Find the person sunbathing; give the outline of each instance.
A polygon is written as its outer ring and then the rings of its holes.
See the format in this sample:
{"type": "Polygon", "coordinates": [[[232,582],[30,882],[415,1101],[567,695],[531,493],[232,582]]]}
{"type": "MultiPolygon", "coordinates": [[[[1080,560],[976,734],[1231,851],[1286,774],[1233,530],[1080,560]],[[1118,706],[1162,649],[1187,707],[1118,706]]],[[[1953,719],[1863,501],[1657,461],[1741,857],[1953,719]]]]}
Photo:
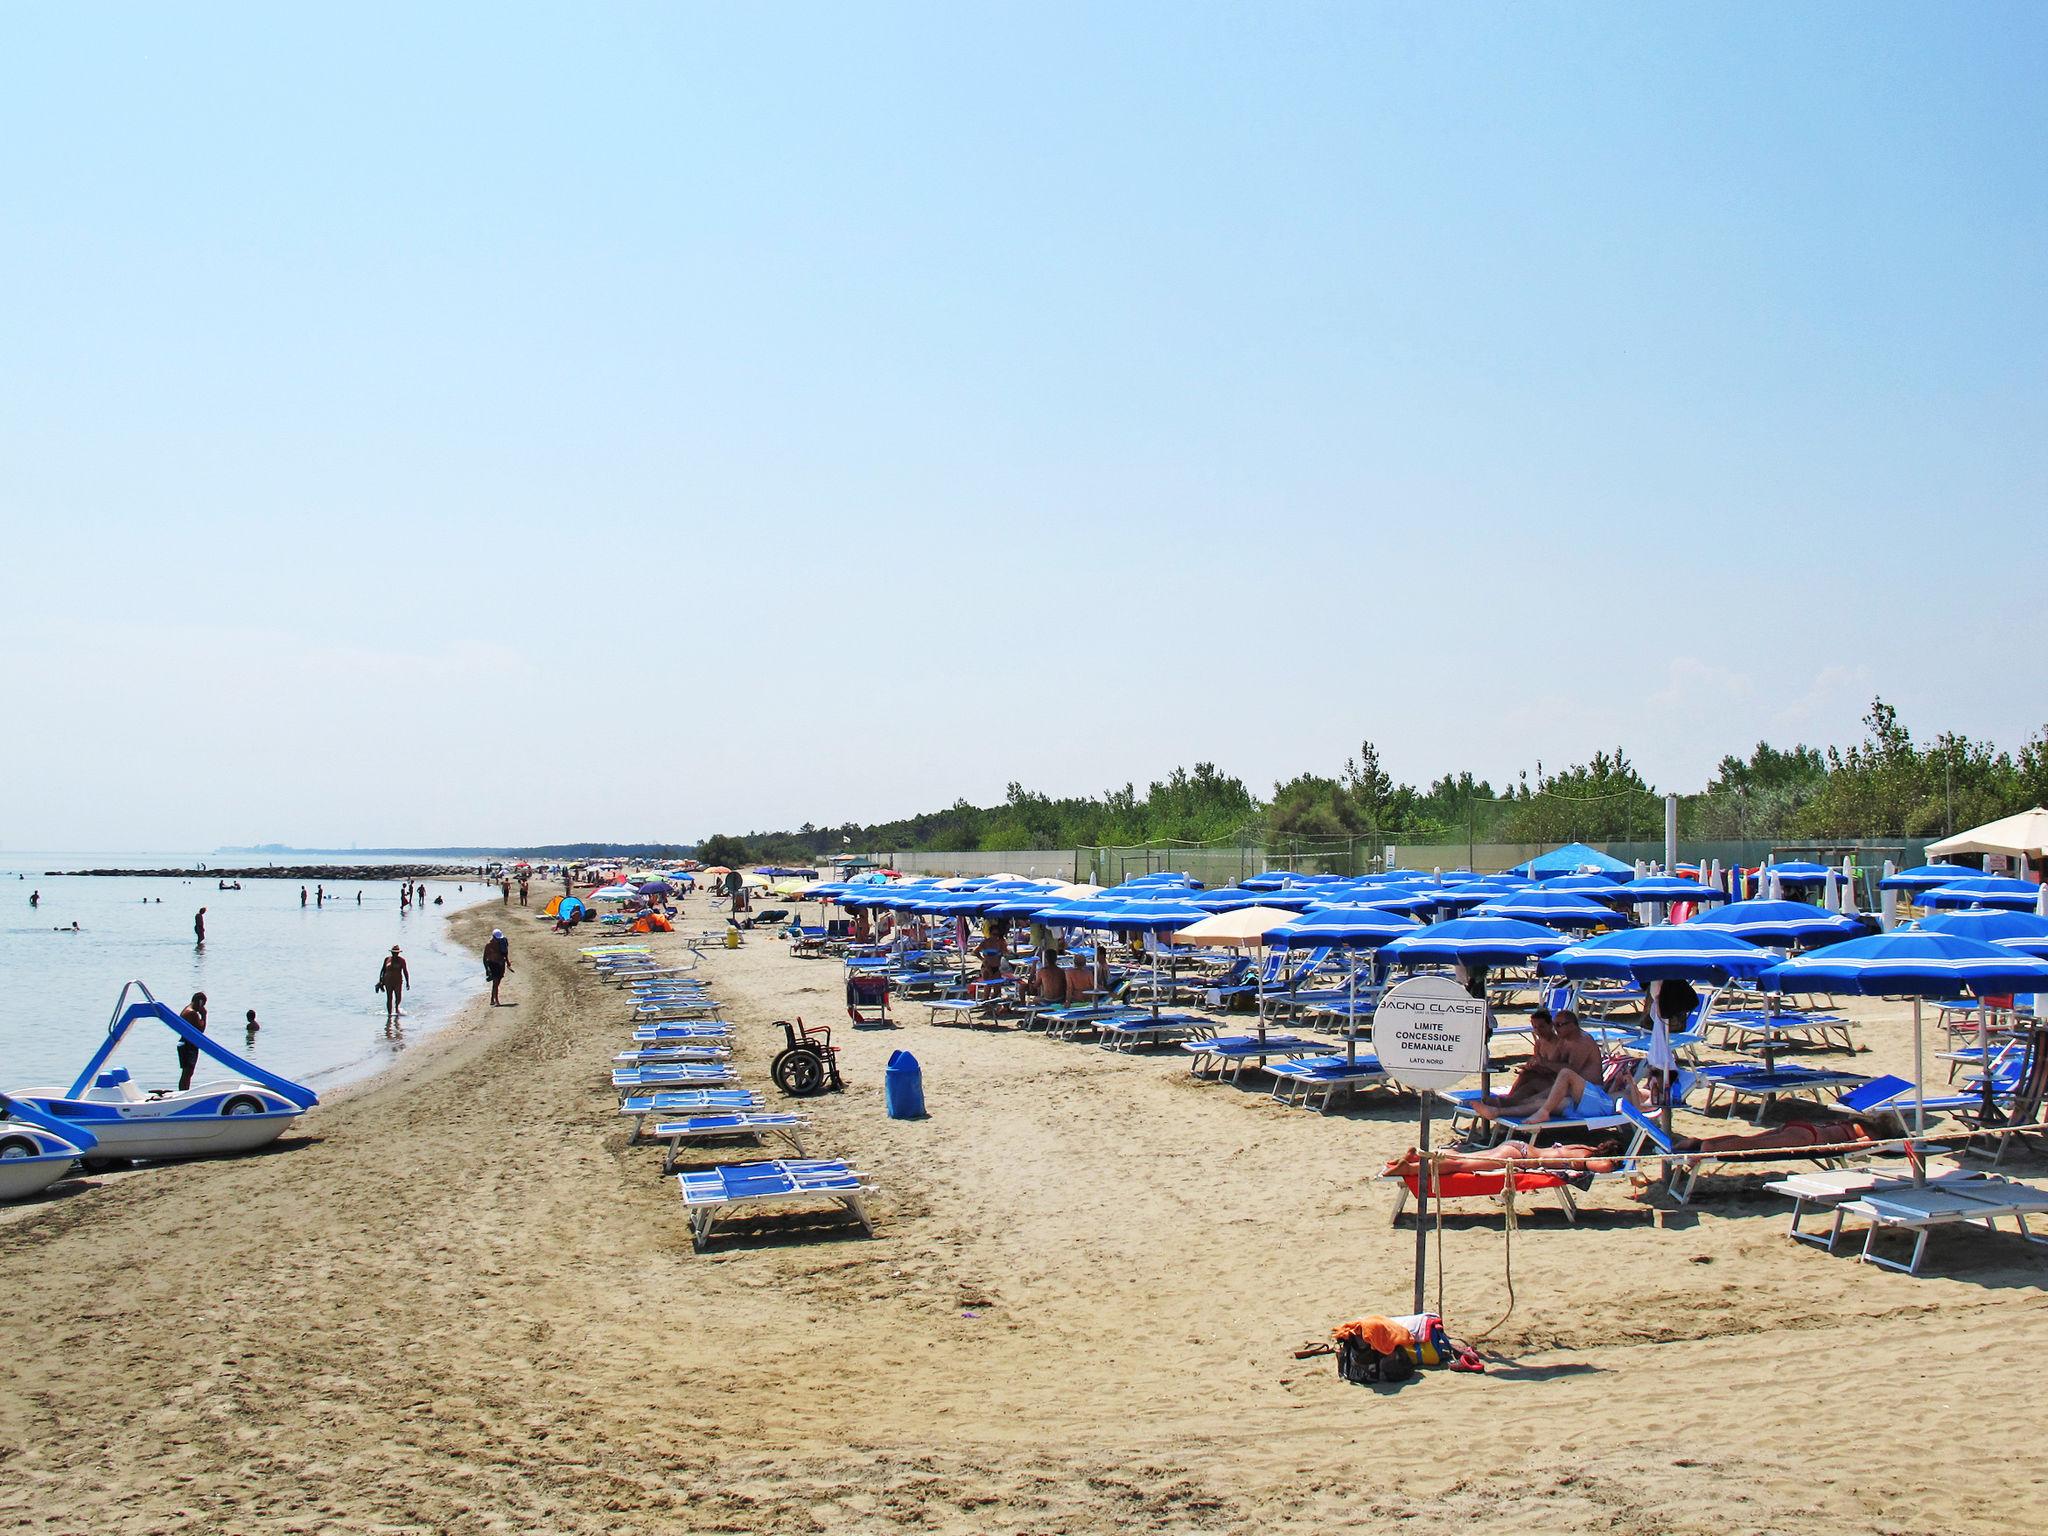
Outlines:
{"type": "MultiPolygon", "coordinates": [[[[1618,1147],[1610,1141],[1537,1147],[1525,1141],[1509,1140],[1488,1148],[1447,1153],[1435,1159],[1438,1175],[1499,1173],[1511,1167],[1565,1173],[1607,1173],[1621,1166],[1618,1147]]],[[[1422,1160],[1418,1149],[1411,1148],[1400,1157],[1386,1163],[1384,1175],[1417,1179],[1422,1160]]]]}
{"type": "Polygon", "coordinates": [[[1741,1155],[1774,1152],[1804,1153],[1822,1147],[1874,1148],[1876,1139],[1862,1122],[1837,1122],[1791,1121],[1781,1126],[1764,1130],[1699,1138],[1673,1137],[1673,1147],[1680,1152],[1741,1155]]]}

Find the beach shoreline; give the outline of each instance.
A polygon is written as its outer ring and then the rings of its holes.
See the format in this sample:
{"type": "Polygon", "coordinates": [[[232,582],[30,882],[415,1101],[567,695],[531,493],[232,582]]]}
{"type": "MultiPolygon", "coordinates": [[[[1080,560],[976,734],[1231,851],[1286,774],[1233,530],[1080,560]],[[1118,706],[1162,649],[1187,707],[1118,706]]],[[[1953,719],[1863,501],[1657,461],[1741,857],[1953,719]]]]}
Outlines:
{"type": "MultiPolygon", "coordinates": [[[[576,963],[573,941],[521,924],[503,1010],[480,998],[391,1068],[335,1094],[276,1152],[133,1175],[20,1208],[0,1249],[0,1346],[17,1368],[0,1382],[0,1528],[36,1530],[765,1531],[1323,1531],[1401,1523],[1418,1531],[1827,1531],[1870,1526],[1911,1533],[2011,1529],[2048,1506],[2031,1471],[2032,1352],[2047,1340],[2039,1263],[2008,1235],[1942,1233],[1928,1275],[1913,1281],[1786,1242],[1782,1201],[1748,1192],[1661,1214],[1603,1185],[1575,1228],[1531,1207],[1515,1232],[1510,1306],[1499,1214],[1470,1207],[1445,1221],[1444,1278],[1454,1333],[1493,1329],[1485,1377],[1430,1374],[1396,1391],[1350,1387],[1292,1350],[1360,1311],[1405,1311],[1414,1240],[1373,1175],[1413,1134],[1412,1102],[1318,1116],[1190,1075],[1178,1054],[1130,1057],[1014,1031],[927,1027],[913,1008],[896,1030],[844,1029],[836,963],[797,960],[765,932],[702,962],[732,1014],[741,1082],[763,1088],[782,1017],[836,1024],[848,1090],[801,1103],[814,1155],[847,1156],[875,1182],[873,1239],[844,1223],[793,1218],[742,1225],[698,1255],[656,1149],[631,1145],[605,1074],[626,1033],[623,1000],[576,963]],[[1947,1433],[1869,1435],[1870,1422],[1949,1424],[1968,1414],[1974,1453],[2016,1474],[1998,1489],[1956,1480],[1947,1433]],[[881,1113],[882,1065],[903,1046],[922,1060],[930,1119],[892,1122],[881,1113]]],[[[1873,1011],[1866,1032],[1883,1062],[1899,1048],[1896,1016],[1873,1011]]],[[[482,905],[449,917],[466,945],[503,917],[482,905]]],[[[679,928],[721,921],[698,896],[679,928]]],[[[683,934],[649,942],[681,957],[683,934]]]]}

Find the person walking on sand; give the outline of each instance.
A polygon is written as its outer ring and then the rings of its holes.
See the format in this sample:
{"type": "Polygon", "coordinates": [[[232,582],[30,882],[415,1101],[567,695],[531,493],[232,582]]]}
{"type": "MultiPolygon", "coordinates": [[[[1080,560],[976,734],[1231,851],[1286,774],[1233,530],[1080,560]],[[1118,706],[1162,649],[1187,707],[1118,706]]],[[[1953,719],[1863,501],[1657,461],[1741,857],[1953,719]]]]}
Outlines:
{"type": "Polygon", "coordinates": [[[509,878],[501,878],[500,882],[501,890],[501,905],[510,905],[511,883],[509,878]]]}
{"type": "MultiPolygon", "coordinates": [[[[180,1068],[178,1092],[189,1090],[200,1053],[196,1045],[181,1038],[176,1049],[180,1068]]],[[[207,995],[203,992],[195,992],[187,1006],[180,1013],[180,1018],[189,1026],[204,1034],[207,1027],[207,995]]]]}
{"type": "Polygon", "coordinates": [[[203,946],[205,942],[205,919],[207,908],[202,906],[195,915],[194,923],[196,945],[203,946]]]}
{"type": "Polygon", "coordinates": [[[491,1006],[501,1006],[500,987],[503,979],[512,969],[509,959],[509,943],[502,930],[494,929],[482,952],[483,966],[491,991],[491,1006]]]}
{"type": "Polygon", "coordinates": [[[393,945],[381,965],[376,990],[385,993],[387,1005],[387,1027],[402,1015],[402,995],[409,982],[409,969],[398,945],[393,945]]]}

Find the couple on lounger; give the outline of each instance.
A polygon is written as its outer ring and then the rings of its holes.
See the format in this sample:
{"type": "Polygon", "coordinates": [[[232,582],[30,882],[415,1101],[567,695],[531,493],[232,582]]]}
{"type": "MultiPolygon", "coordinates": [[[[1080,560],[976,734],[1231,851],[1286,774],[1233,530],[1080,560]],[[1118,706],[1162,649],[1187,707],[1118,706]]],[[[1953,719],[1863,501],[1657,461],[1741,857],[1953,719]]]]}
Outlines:
{"type": "Polygon", "coordinates": [[[1614,1100],[1603,1085],[1603,1059],[1599,1047],[1580,1027],[1576,1014],[1567,1008],[1554,1015],[1540,1007],[1532,1015],[1533,1048],[1530,1060],[1521,1067],[1506,1092],[1475,1101],[1475,1113],[1488,1120],[1507,1118],[1529,1125],[1539,1125],[1560,1114],[1566,1119],[1579,1120],[1616,1113],[1614,1100]]]}

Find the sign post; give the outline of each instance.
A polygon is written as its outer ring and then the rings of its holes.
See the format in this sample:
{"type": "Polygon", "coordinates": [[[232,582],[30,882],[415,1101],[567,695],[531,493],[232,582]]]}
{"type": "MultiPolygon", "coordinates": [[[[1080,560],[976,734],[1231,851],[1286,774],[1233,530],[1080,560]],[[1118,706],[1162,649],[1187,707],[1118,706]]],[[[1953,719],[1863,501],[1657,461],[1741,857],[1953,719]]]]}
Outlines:
{"type": "Polygon", "coordinates": [[[1386,1074],[1421,1093],[1416,1221],[1416,1260],[1413,1311],[1423,1311],[1427,1256],[1428,1213],[1435,1178],[1428,1158],[1432,1095],[1436,1090],[1450,1087],[1484,1070],[1487,1059],[1487,1004],[1450,977],[1424,974],[1389,988],[1376,1007],[1373,1023],[1373,1047],[1386,1074]]]}

